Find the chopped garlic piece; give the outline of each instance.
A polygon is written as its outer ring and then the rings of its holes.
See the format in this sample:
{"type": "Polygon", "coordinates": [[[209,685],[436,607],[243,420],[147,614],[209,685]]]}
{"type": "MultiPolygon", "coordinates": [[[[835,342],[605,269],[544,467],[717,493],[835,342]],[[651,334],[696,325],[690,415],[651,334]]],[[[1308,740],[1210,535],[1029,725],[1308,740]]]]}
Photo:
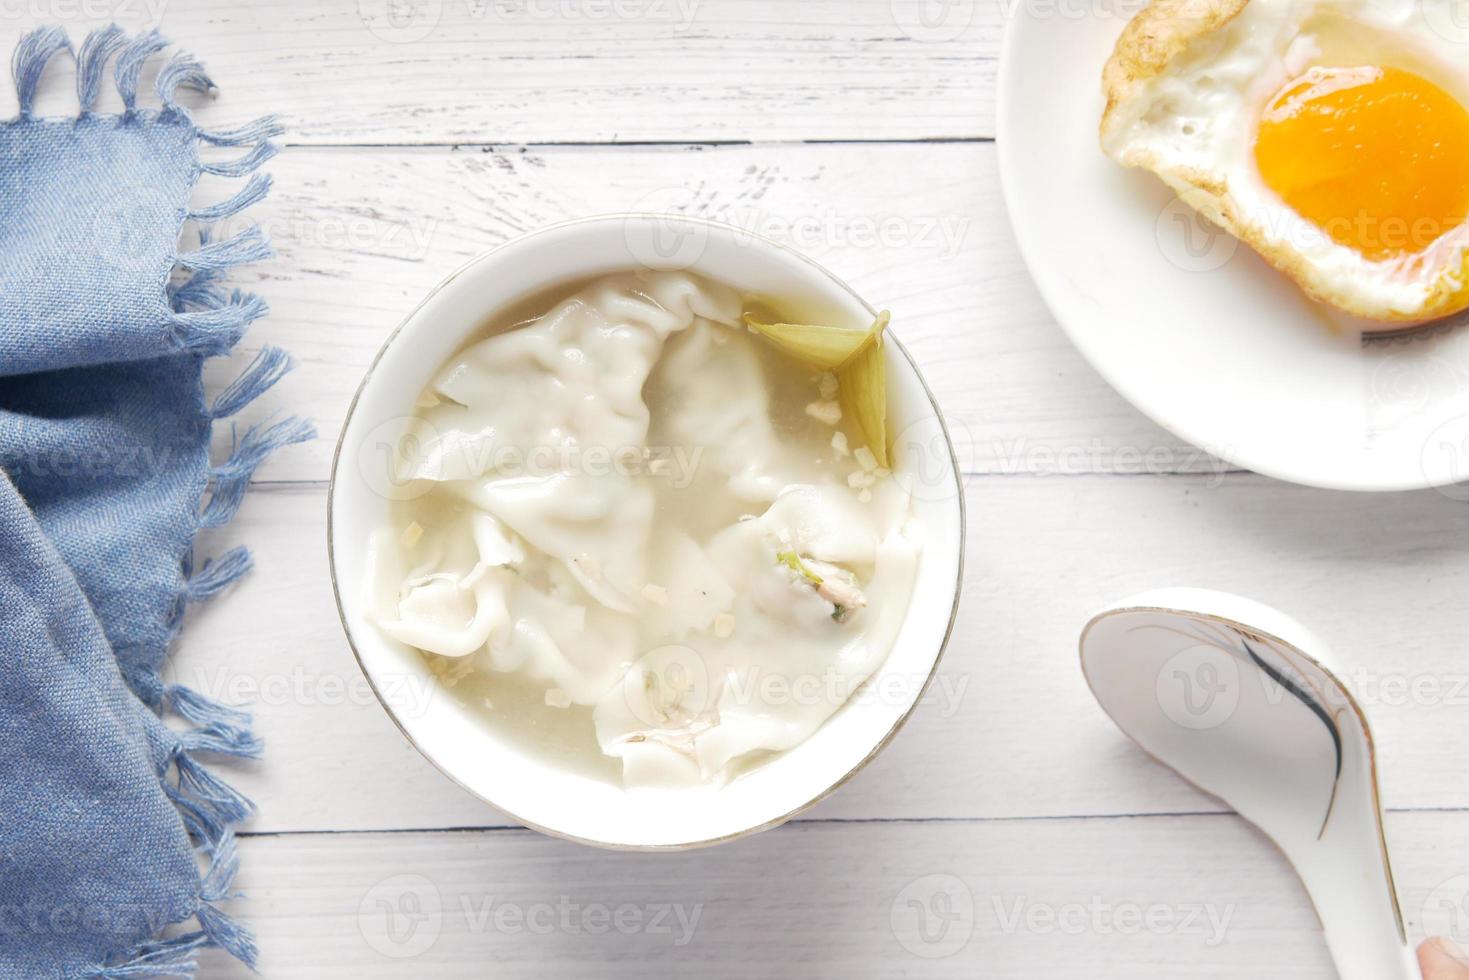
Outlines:
{"type": "Polygon", "coordinates": [[[418,397],[415,402],[415,407],[420,408],[430,408],[439,405],[441,402],[440,398],[431,390],[425,389],[418,397]]]}
{"type": "Polygon", "coordinates": [[[858,493],[857,498],[860,503],[869,503],[873,498],[872,490],[864,488],[858,493]]]}
{"type": "Polygon", "coordinates": [[[453,658],[432,655],[429,659],[429,666],[432,671],[446,688],[452,688],[474,671],[473,657],[453,658]]]}
{"type": "Polygon", "coordinates": [[[830,426],[834,426],[840,422],[842,415],[839,403],[835,400],[816,401],[807,405],[805,409],[806,414],[830,426]]]}
{"type": "Polygon", "coordinates": [[[729,613],[721,613],[714,618],[712,626],[714,635],[719,638],[727,638],[731,636],[734,631],[736,623],[735,617],[729,613]]]}
{"type": "Polygon", "coordinates": [[[560,688],[552,687],[546,691],[544,699],[547,706],[562,709],[568,708],[572,705],[572,701],[568,694],[560,688]]]}
{"type": "Polygon", "coordinates": [[[864,446],[855,450],[853,454],[855,459],[863,469],[868,472],[872,472],[878,468],[878,463],[874,454],[869,447],[864,446]]]}
{"type": "Polygon", "coordinates": [[[891,475],[891,470],[886,467],[879,466],[874,472],[874,474],[877,478],[882,479],[891,475]]]}
{"type": "Polygon", "coordinates": [[[830,372],[825,372],[817,376],[819,392],[822,399],[831,401],[837,397],[839,389],[838,380],[835,374],[830,372]]]}
{"type": "Polygon", "coordinates": [[[847,480],[849,487],[856,489],[859,488],[868,488],[872,486],[876,483],[876,477],[873,473],[867,472],[853,472],[848,475],[847,480]]]}
{"type": "Polygon", "coordinates": [[[846,434],[840,431],[836,431],[833,436],[831,443],[832,447],[840,457],[844,457],[850,455],[850,451],[846,434]]]}
{"type": "Polygon", "coordinates": [[[664,587],[653,584],[646,584],[641,591],[642,596],[650,602],[659,606],[667,606],[669,599],[668,591],[664,587]]]}
{"type": "Polygon", "coordinates": [[[424,532],[423,527],[414,520],[403,531],[400,539],[403,547],[408,548],[412,548],[422,539],[424,532]]]}

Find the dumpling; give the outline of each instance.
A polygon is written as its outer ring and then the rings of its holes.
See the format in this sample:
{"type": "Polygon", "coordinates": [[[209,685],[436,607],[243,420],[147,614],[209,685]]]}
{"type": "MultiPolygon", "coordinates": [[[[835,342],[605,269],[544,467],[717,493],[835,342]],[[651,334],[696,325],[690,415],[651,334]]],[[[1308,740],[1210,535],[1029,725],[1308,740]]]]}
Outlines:
{"type": "Polygon", "coordinates": [[[717,619],[732,609],[735,597],[733,589],[722,571],[703,546],[686,533],[676,529],[663,529],[654,535],[653,565],[658,568],[666,585],[660,586],[663,596],[659,603],[650,603],[645,613],[647,635],[658,640],[684,642],[692,632],[711,632],[717,619]]]}
{"type": "Polygon", "coordinates": [[[785,489],[762,515],[738,522],[713,537],[706,558],[720,573],[731,598],[726,627],[693,637],[688,644],[655,649],[633,664],[620,685],[598,704],[593,718],[603,750],[637,766],[640,777],[664,786],[680,780],[714,782],[728,775],[734,762],[755,753],[780,751],[802,743],[855,693],[885,657],[902,622],[904,598],[912,580],[918,550],[908,531],[899,527],[880,540],[847,486],[796,485],[785,489]],[[843,575],[864,604],[871,595],[877,610],[848,616],[803,570],[818,562],[825,573],[843,575]]]}
{"type": "Polygon", "coordinates": [[[497,516],[535,548],[562,561],[593,597],[613,610],[632,612],[645,579],[646,548],[651,526],[654,493],[642,473],[650,414],[641,392],[667,338],[706,317],[734,324],[741,313],[738,297],[726,288],[702,284],[685,274],[664,272],[641,277],[626,275],[599,281],[532,324],[475,343],[438,375],[430,389],[443,401],[424,412],[428,433],[421,457],[408,476],[446,483],[476,506],[497,516]]]}
{"type": "Polygon", "coordinates": [[[508,628],[491,636],[479,660],[486,669],[503,672],[523,671],[527,676],[565,693],[571,704],[594,705],[619,679],[638,654],[638,639],[635,621],[593,602],[572,587],[540,589],[522,577],[505,584],[504,601],[510,611],[508,628]]]}
{"type": "Polygon", "coordinates": [[[693,446],[701,448],[701,474],[724,481],[737,497],[754,502],[770,502],[784,485],[776,466],[782,454],[771,420],[767,383],[750,343],[731,343],[723,327],[702,319],[671,342],[649,381],[649,398],[660,410],[649,439],[658,446],[693,446]]]}
{"type": "Polygon", "coordinates": [[[806,367],[764,358],[761,339],[744,328],[737,294],[679,272],[613,275],[584,287],[544,316],[468,346],[437,374],[410,431],[421,449],[400,474],[415,490],[393,505],[418,528],[413,543],[387,532],[375,542],[370,616],[389,637],[488,674],[515,674],[531,681],[530,698],[510,697],[519,711],[578,710],[589,750],[619,759],[627,787],[717,785],[747,761],[800,744],[850,699],[890,649],[906,611],[918,546],[905,526],[909,504],[898,484],[862,469],[828,422],[802,407],[823,385],[806,367]],[[674,458],[688,465],[687,480],[669,479],[653,465],[674,458]]]}
{"type": "Polygon", "coordinates": [[[503,628],[510,622],[504,599],[505,586],[516,579],[507,569],[525,560],[523,549],[511,539],[503,525],[490,514],[474,511],[440,529],[425,530],[411,550],[420,557],[405,574],[398,558],[400,543],[388,529],[377,530],[369,546],[369,616],[384,632],[403,643],[446,657],[467,657],[482,648],[494,630],[503,628]]]}

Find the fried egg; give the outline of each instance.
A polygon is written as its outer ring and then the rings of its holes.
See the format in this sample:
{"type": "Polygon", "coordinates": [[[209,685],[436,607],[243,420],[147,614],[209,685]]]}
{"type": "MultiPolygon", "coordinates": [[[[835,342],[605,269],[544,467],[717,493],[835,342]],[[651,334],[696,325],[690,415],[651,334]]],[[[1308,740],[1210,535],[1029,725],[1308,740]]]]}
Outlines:
{"type": "Polygon", "coordinates": [[[1101,124],[1102,149],[1120,164],[1154,171],[1190,207],[1247,243],[1318,301],[1382,324],[1407,324],[1443,317],[1469,307],[1469,28],[1456,20],[1451,0],[1154,0],[1127,25],[1102,76],[1107,103],[1101,124]]]}

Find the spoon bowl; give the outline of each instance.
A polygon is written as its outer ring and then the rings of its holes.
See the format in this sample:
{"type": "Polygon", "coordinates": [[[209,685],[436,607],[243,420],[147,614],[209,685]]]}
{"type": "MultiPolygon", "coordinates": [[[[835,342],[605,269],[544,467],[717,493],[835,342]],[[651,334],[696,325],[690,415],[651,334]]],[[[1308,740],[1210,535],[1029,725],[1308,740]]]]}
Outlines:
{"type": "Polygon", "coordinates": [[[1281,848],[1305,884],[1324,928],[1327,943],[1342,980],[1421,980],[1399,909],[1383,830],[1373,737],[1365,713],[1331,668],[1332,658],[1324,644],[1293,619],[1260,603],[1217,591],[1174,588],[1140,594],[1101,611],[1087,624],[1080,641],[1082,668],[1099,703],[1116,724],[1145,751],[1252,822],[1281,848]]]}

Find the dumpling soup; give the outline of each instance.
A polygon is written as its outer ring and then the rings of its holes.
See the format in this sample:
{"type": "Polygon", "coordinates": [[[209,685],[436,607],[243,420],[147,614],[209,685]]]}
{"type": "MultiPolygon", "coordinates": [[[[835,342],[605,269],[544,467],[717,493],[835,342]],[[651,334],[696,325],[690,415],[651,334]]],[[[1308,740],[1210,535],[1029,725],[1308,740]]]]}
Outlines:
{"type": "Polygon", "coordinates": [[[890,651],[909,604],[920,545],[907,494],[889,474],[882,388],[882,326],[783,324],[763,315],[779,306],[687,274],[643,271],[611,275],[543,300],[539,309],[511,311],[445,364],[417,399],[412,453],[401,462],[400,484],[410,487],[372,538],[367,609],[377,629],[423,653],[441,684],[520,744],[578,770],[632,787],[716,785],[805,740],[859,691],[890,651]]]}

